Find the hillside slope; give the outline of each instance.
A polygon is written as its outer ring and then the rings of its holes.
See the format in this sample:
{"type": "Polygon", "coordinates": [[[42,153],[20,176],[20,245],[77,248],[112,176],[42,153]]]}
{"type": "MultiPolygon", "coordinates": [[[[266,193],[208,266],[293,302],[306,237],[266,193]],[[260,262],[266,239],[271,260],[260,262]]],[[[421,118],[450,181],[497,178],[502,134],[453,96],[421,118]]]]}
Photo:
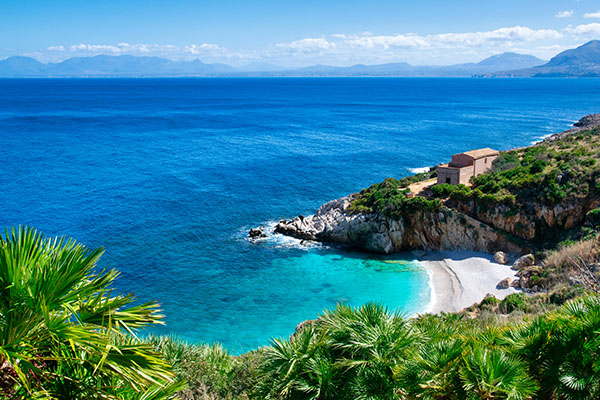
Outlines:
{"type": "Polygon", "coordinates": [[[501,77],[600,77],[600,40],[592,40],[574,49],[570,49],[562,52],[555,56],[547,63],[536,67],[514,70],[491,74],[486,76],[501,77]]]}

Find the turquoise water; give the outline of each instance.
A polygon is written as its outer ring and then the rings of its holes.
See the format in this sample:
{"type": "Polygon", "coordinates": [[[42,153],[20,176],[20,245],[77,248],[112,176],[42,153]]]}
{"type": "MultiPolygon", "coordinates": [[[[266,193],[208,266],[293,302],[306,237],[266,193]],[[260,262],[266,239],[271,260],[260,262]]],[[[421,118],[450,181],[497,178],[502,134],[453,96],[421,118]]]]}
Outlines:
{"type": "Polygon", "coordinates": [[[448,160],[453,153],[480,147],[503,149],[526,145],[544,136],[562,130],[585,114],[600,112],[600,80],[586,79],[113,79],[0,80],[0,228],[27,223],[50,235],[71,235],[90,247],[104,246],[103,266],[112,266],[122,271],[116,289],[137,294],[142,301],[155,299],[163,305],[166,326],[155,329],[157,333],[174,334],[193,342],[221,342],[234,353],[266,345],[272,337],[289,335],[297,324],[342,301],[355,305],[374,300],[412,314],[428,304],[427,275],[415,265],[389,262],[396,258],[410,261],[410,254],[383,257],[326,246],[303,247],[299,242],[275,236],[262,243],[250,243],[245,236],[250,227],[273,224],[276,220],[311,214],[324,202],[357,191],[390,176],[403,177],[415,169],[448,160]]]}

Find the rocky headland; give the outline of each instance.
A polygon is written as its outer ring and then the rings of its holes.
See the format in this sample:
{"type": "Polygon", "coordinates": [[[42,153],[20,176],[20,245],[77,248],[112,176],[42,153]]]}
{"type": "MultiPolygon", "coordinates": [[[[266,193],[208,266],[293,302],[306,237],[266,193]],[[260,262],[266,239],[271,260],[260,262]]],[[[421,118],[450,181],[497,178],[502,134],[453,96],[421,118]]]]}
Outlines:
{"type": "MultiPolygon", "coordinates": [[[[390,207],[380,209],[356,206],[369,189],[323,204],[314,215],[296,217],[290,220],[282,220],[276,225],[275,232],[301,239],[342,244],[373,252],[390,253],[412,249],[435,250],[465,250],[491,253],[500,250],[514,254],[522,254],[542,249],[546,243],[560,241],[566,232],[572,232],[589,224],[589,212],[600,206],[600,185],[592,187],[600,181],[600,171],[596,174],[598,153],[588,156],[585,148],[580,150],[578,140],[596,141],[600,124],[600,114],[585,116],[569,130],[552,136],[535,145],[501,154],[500,162],[515,164],[508,167],[495,166],[498,173],[481,178],[470,186],[435,200],[423,200],[410,207],[404,207],[402,212],[386,212],[390,207]],[[573,157],[578,157],[586,168],[582,169],[573,157]],[[572,149],[572,154],[566,154],[566,149],[572,149]],[[588,135],[579,137],[583,132],[588,135]]],[[[423,196],[429,199],[437,197],[426,191],[423,196]]],[[[412,199],[400,199],[408,204],[412,199]]],[[[403,184],[396,189],[401,193],[403,184]]]]}

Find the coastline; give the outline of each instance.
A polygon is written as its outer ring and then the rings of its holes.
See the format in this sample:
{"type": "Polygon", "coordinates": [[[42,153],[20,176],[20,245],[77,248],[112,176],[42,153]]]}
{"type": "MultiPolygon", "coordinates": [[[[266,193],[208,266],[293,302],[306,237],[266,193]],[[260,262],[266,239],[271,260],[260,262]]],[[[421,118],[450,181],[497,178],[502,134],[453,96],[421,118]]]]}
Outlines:
{"type": "Polygon", "coordinates": [[[515,280],[516,272],[511,269],[509,265],[502,265],[495,262],[492,255],[480,252],[464,251],[434,251],[416,260],[428,271],[431,294],[430,305],[421,313],[457,312],[480,301],[489,293],[494,294],[498,299],[502,299],[508,295],[517,292],[515,288],[500,289],[496,287],[499,282],[508,277],[515,280]]]}

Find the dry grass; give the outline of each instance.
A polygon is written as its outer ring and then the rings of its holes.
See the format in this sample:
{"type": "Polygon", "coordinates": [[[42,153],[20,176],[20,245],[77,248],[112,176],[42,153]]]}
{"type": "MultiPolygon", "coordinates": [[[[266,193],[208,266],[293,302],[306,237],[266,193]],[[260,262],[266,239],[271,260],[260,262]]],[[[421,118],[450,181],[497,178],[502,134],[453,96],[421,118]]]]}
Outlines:
{"type": "Polygon", "coordinates": [[[581,284],[588,289],[598,291],[600,288],[600,281],[598,275],[597,266],[600,261],[600,245],[597,239],[584,240],[567,246],[562,246],[558,249],[550,253],[543,263],[545,269],[567,277],[576,277],[581,284]]]}

